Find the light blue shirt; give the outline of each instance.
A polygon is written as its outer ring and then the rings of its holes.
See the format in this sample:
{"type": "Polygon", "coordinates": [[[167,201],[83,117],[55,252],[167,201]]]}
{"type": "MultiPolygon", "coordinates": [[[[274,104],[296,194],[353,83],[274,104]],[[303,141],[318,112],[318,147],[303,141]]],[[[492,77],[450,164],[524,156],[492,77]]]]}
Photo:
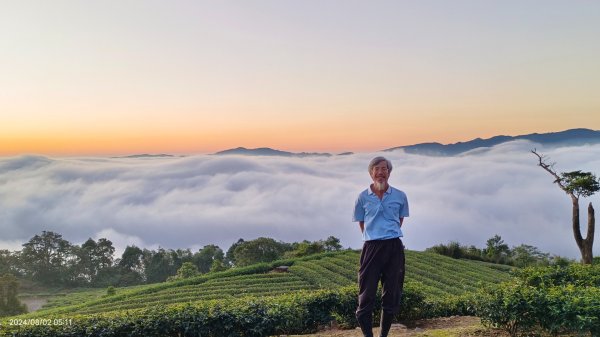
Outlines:
{"type": "Polygon", "coordinates": [[[364,221],[363,241],[380,240],[397,238],[403,236],[400,226],[400,218],[409,217],[409,209],[407,197],[405,193],[388,185],[388,188],[381,199],[372,191],[370,187],[360,193],[356,201],[354,210],[353,219],[354,222],[364,221]]]}

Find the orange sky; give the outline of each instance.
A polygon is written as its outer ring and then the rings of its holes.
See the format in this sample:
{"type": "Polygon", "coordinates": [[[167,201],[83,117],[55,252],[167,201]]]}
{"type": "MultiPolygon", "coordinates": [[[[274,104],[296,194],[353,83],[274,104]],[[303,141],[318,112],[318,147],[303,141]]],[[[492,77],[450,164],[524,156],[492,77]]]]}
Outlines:
{"type": "Polygon", "coordinates": [[[15,3],[1,7],[0,20],[5,35],[0,43],[0,157],[31,153],[51,155],[103,155],[145,153],[209,153],[234,147],[270,147],[287,151],[359,152],[432,141],[447,143],[494,136],[558,131],[580,127],[600,129],[600,85],[599,4],[592,2],[575,4],[549,0],[543,8],[518,1],[495,3],[452,2],[363,4],[333,1],[316,9],[314,4],[267,1],[251,5],[244,2],[159,4],[133,1],[125,5],[109,1],[100,3],[15,3]]]}

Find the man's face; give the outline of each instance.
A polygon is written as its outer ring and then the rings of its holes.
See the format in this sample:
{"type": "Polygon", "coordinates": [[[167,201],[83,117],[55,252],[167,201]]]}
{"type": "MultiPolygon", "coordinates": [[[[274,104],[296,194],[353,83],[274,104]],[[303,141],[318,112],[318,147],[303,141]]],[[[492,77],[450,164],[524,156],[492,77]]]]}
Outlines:
{"type": "Polygon", "coordinates": [[[373,167],[370,173],[371,176],[375,185],[381,187],[386,186],[390,173],[388,169],[386,161],[382,161],[373,167]]]}

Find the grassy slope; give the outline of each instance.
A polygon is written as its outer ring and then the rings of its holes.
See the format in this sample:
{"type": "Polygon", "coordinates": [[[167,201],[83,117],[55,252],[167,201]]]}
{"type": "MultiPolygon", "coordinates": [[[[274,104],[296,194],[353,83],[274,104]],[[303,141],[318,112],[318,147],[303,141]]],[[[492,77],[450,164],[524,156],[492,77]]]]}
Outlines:
{"type": "MultiPolygon", "coordinates": [[[[103,292],[94,289],[88,293],[81,292],[59,298],[51,302],[51,306],[27,315],[31,317],[68,313],[88,314],[140,308],[159,305],[194,302],[202,300],[232,298],[247,296],[266,296],[287,293],[302,289],[310,289],[333,288],[355,284],[358,266],[359,252],[355,251],[320,254],[302,258],[261,264],[243,268],[238,268],[218,273],[204,275],[190,279],[173,282],[118,289],[116,295],[109,297],[102,296],[103,292]],[[288,273],[273,273],[268,271],[279,265],[291,266],[288,273]]],[[[460,294],[473,290],[483,284],[497,282],[508,279],[508,267],[463,260],[456,260],[436,254],[412,251],[407,251],[407,280],[417,281],[423,284],[429,296],[438,296],[448,294],[460,294]]]]}

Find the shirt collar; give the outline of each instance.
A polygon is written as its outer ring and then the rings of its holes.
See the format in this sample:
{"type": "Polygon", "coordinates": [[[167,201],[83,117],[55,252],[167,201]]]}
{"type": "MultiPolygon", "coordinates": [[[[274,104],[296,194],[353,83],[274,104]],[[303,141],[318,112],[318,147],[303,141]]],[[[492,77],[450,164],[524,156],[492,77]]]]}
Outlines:
{"type": "MultiPolygon", "coordinates": [[[[369,195],[371,195],[375,194],[371,188],[371,185],[369,185],[369,187],[367,189],[369,195]]],[[[390,194],[391,192],[391,185],[388,184],[388,188],[385,192],[385,194],[390,194]]]]}

